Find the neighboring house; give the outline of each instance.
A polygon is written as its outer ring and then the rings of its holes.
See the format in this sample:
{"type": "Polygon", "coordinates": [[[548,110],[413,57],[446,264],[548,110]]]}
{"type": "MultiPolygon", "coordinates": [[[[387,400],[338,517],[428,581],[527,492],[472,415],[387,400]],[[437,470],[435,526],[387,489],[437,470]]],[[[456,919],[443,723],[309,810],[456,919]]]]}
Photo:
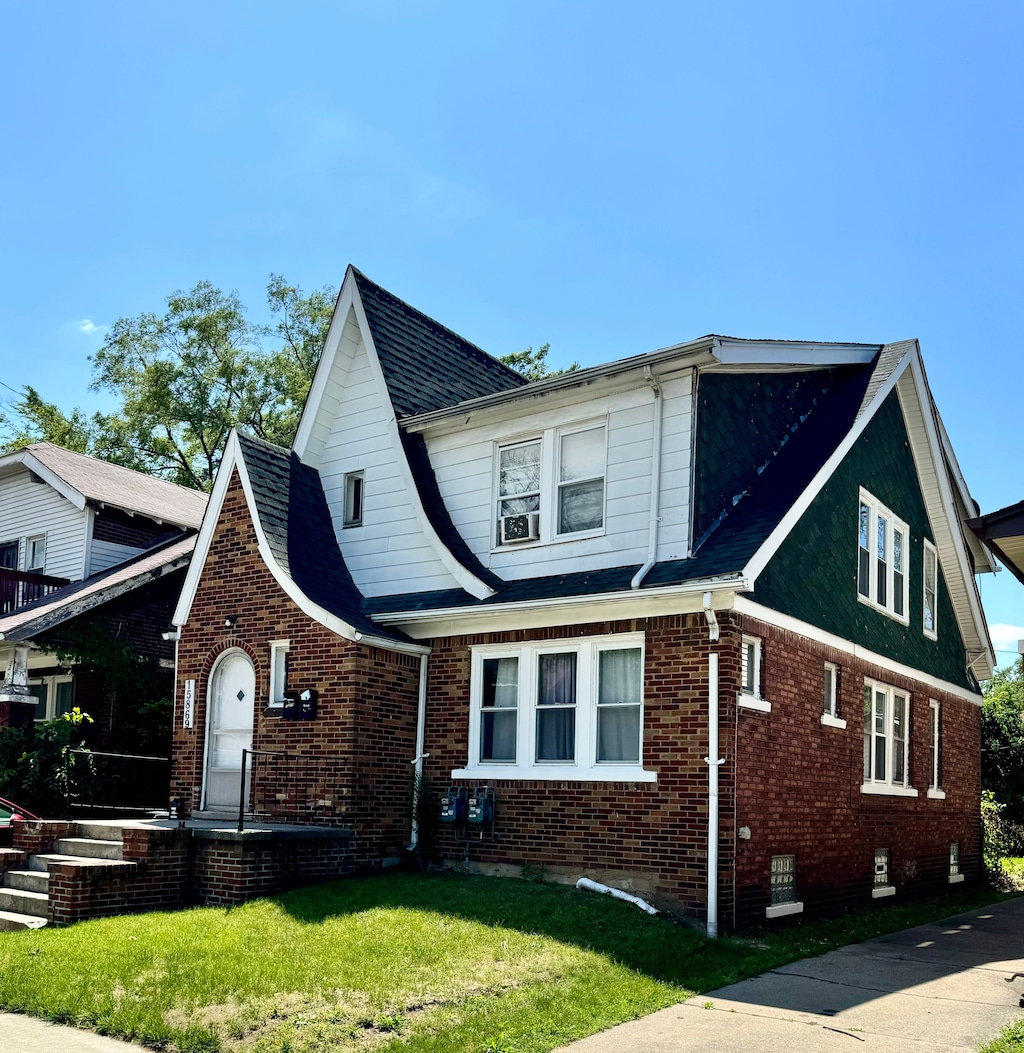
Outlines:
{"type": "Polygon", "coordinates": [[[355,860],[380,865],[410,842],[411,774],[419,770],[446,799],[439,850],[474,869],[518,874],[524,866],[567,881],[584,874],[706,914],[709,929],[931,890],[979,875],[979,680],[991,676],[992,653],[973,574],[993,569],[985,549],[962,525],[976,512],[928,388],[917,341],[882,345],[743,340],[714,336],[531,383],[349,268],[292,451],[236,434],[229,441],[174,619],[179,629],[173,792],[214,816],[240,807],[242,749],[253,751],[243,806],[265,816],[302,816],[351,828],[355,860]]]}
{"type": "Polygon", "coordinates": [[[105,743],[114,735],[117,718],[104,682],[103,669],[58,662],[53,653],[76,628],[88,624],[132,645],[140,656],[165,666],[168,692],[172,685],[173,645],[163,640],[205,508],[206,495],[41,441],[0,457],[0,662],[6,674],[0,693],[0,724],[53,718],[78,705],[96,721],[89,731],[93,742],[105,743]]]}
{"type": "Polygon", "coordinates": [[[1024,501],[969,520],[967,525],[995,554],[1002,561],[1017,580],[1024,584],[1024,501]]]}

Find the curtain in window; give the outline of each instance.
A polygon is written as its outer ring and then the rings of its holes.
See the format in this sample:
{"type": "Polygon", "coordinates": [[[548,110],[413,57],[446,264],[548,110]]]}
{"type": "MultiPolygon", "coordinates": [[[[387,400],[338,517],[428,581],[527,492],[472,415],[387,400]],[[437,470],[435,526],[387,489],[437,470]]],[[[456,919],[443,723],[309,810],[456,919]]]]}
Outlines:
{"type": "Polygon", "coordinates": [[[599,656],[599,683],[597,721],[597,761],[602,762],[639,762],[641,710],[641,650],[637,648],[602,651],[599,656]]]}
{"type": "Polygon", "coordinates": [[[537,730],[537,761],[570,761],[574,760],[576,685],[576,653],[544,654],[539,656],[538,667],[537,730]]]}
{"type": "Polygon", "coordinates": [[[513,657],[494,659],[486,659],[483,664],[483,692],[481,716],[481,761],[516,761],[518,682],[518,659],[513,657]]]}

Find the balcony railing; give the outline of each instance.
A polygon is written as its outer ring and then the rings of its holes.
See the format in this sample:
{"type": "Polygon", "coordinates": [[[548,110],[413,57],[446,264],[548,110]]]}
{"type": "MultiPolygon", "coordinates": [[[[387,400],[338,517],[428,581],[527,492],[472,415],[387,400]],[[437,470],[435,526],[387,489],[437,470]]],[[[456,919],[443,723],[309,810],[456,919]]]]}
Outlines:
{"type": "Polygon", "coordinates": [[[37,600],[70,583],[70,579],[49,576],[37,573],[20,571],[0,567],[0,613],[9,613],[37,600]]]}

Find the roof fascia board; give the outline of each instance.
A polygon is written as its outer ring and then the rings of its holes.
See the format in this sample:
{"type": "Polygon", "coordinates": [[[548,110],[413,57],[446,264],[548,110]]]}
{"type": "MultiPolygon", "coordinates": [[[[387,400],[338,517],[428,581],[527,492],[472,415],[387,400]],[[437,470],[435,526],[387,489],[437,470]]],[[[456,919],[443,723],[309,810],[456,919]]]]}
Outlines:
{"type": "Polygon", "coordinates": [[[303,462],[307,464],[306,454],[328,381],[333,368],[352,301],[356,283],[351,265],[349,266],[338,295],[322,353],[301,414],[292,449],[303,462]]]}
{"type": "MultiPolygon", "coordinates": [[[[909,373],[913,381],[912,389],[901,383],[897,389],[906,418],[908,403],[915,399],[927,443],[927,451],[919,451],[912,438],[911,451],[918,469],[919,478],[923,478],[929,466],[923,455],[927,452],[939,494],[940,508],[928,510],[941,564],[944,569],[952,564],[960,575],[959,591],[966,600],[967,610],[953,598],[964,643],[968,651],[982,651],[987,665],[987,674],[979,679],[989,678],[994,668],[994,657],[976,581],[967,556],[967,543],[963,533],[965,529],[958,516],[937,428],[935,414],[931,411],[934,405],[924,372],[919,348],[910,356],[909,373]]],[[[947,589],[951,585],[947,577],[947,589]]]]}
{"type": "Polygon", "coordinates": [[[744,596],[738,596],[735,605],[737,612],[833,648],[860,660],[871,663],[898,675],[921,682],[935,689],[950,693],[980,706],[984,700],[981,695],[864,648],[847,639],[837,636],[810,624],[762,605],[744,596]]]}
{"type": "Polygon", "coordinates": [[[117,583],[83,597],[79,595],[70,597],[67,604],[47,612],[5,633],[0,633],[0,640],[23,642],[68,620],[89,612],[97,607],[131,592],[145,584],[163,577],[183,567],[192,553],[188,553],[157,567],[151,568],[136,576],[117,583]]]}
{"type": "Polygon", "coordinates": [[[802,342],[804,341],[766,341],[721,337],[716,339],[715,356],[725,365],[765,366],[770,365],[796,365],[829,367],[870,363],[883,345],[802,342]]]}
{"type": "Polygon", "coordinates": [[[254,493],[237,437],[237,432],[232,429],[208,508],[207,516],[214,507],[217,511],[203,525],[186,581],[173,621],[179,627],[186,623],[227,490],[233,470],[237,470],[257,538],[260,557],[277,583],[286,594],[305,614],[342,638],[394,651],[417,654],[429,652],[422,645],[408,644],[380,637],[364,635],[342,619],[311,601],[292,579],[281,569],[274,556],[258,514],[254,493]]]}
{"type": "Polygon", "coordinates": [[[773,531],[757,550],[744,569],[743,574],[754,583],[776,552],[858,439],[881,405],[895,387],[899,378],[907,367],[909,355],[905,357],[880,387],[866,412],[861,413],[842,441],[787,512],[773,531]]]}
{"type": "Polygon", "coordinates": [[[8,467],[13,467],[20,463],[27,469],[38,476],[80,510],[84,510],[86,506],[86,499],[84,495],[36,457],[30,450],[22,449],[0,459],[0,471],[8,467]]]}
{"type": "Polygon", "coordinates": [[[463,401],[454,406],[401,418],[402,428],[411,432],[424,431],[435,423],[496,407],[542,396],[559,390],[569,390],[634,372],[642,376],[645,367],[652,367],[681,358],[678,367],[681,371],[693,367],[713,364],[716,360],[711,351],[715,337],[705,337],[698,340],[601,365],[573,371],[488,395],[463,401]]]}
{"type": "Polygon", "coordinates": [[[403,484],[418,524],[444,567],[462,589],[479,599],[483,599],[494,595],[494,590],[460,563],[438,535],[426,514],[403,447],[389,392],[360,296],[353,280],[352,308],[361,331],[368,358],[382,404],[389,411],[384,424],[393,453],[401,475],[403,484]]]}
{"type": "Polygon", "coordinates": [[[565,626],[607,620],[702,612],[704,593],[712,592],[712,609],[719,611],[731,609],[736,592],[749,590],[751,584],[739,576],[704,579],[673,586],[599,594],[442,609],[398,612],[374,615],[374,621],[401,629],[413,638],[422,638],[551,626],[565,626]]]}

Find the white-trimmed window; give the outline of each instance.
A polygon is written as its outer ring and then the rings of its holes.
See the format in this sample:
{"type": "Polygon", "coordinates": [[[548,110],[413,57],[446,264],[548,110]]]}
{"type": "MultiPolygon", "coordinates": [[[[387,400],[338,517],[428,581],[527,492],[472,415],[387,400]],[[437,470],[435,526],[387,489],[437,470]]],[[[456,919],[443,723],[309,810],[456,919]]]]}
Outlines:
{"type": "Polygon", "coordinates": [[[941,787],[940,717],[940,703],[933,698],[929,703],[929,738],[928,761],[929,785],[927,796],[932,799],[945,799],[945,794],[941,787]]]}
{"type": "Polygon", "coordinates": [[[896,890],[891,881],[891,850],[887,848],[877,848],[874,854],[874,861],[872,898],[881,898],[894,895],[896,890]]]}
{"type": "Polygon", "coordinates": [[[867,678],[864,685],[863,708],[863,775],[862,792],[915,797],[919,794],[909,784],[910,697],[906,691],[867,678]]]}
{"type": "Polygon", "coordinates": [[[0,568],[14,570],[18,570],[19,560],[19,552],[20,544],[18,540],[14,540],[0,543],[0,568]]]}
{"type": "Polygon", "coordinates": [[[743,636],[741,640],[741,679],[738,705],[770,713],[771,705],[762,697],[762,642],[759,638],[751,636],[743,636]]]}
{"type": "Polygon", "coordinates": [[[823,669],[823,707],[820,721],[823,725],[840,728],[846,728],[846,721],[838,715],[839,667],[833,663],[825,662],[823,669]]]}
{"type": "Polygon", "coordinates": [[[923,545],[923,630],[925,635],[932,639],[937,639],[937,618],[938,570],[937,551],[932,543],[925,539],[923,545]]]}
{"type": "Polygon", "coordinates": [[[466,768],[453,771],[452,778],[508,778],[655,781],[655,773],[642,771],[643,656],[644,640],[642,632],[562,641],[540,641],[515,645],[485,645],[472,649],[472,667],[469,756],[466,768]]]}
{"type": "Polygon", "coordinates": [[[288,683],[288,658],[290,647],[290,640],[277,640],[270,643],[269,688],[268,702],[270,706],[276,707],[283,706],[288,683]]]}
{"type": "Polygon", "coordinates": [[[46,539],[45,534],[26,538],[26,571],[43,574],[45,568],[45,559],[46,539]]]}
{"type": "Polygon", "coordinates": [[[34,717],[36,721],[50,720],[70,711],[74,704],[74,689],[73,676],[65,674],[45,677],[28,678],[28,691],[37,699],[34,717]]]}
{"type": "Polygon", "coordinates": [[[546,542],[599,534],[605,527],[605,481],[607,454],[607,427],[604,421],[559,429],[547,429],[540,436],[497,446],[496,451],[496,544],[500,547],[531,541],[546,542]]]}
{"type": "Polygon", "coordinates": [[[909,623],[907,588],[909,565],[909,529],[906,523],[862,488],[859,495],[857,587],[859,600],[870,605],[905,624],[909,623]]]}
{"type": "Polygon", "coordinates": [[[353,527],[362,525],[363,521],[364,493],[364,472],[360,470],[344,474],[344,498],[343,527],[353,527]]]}

